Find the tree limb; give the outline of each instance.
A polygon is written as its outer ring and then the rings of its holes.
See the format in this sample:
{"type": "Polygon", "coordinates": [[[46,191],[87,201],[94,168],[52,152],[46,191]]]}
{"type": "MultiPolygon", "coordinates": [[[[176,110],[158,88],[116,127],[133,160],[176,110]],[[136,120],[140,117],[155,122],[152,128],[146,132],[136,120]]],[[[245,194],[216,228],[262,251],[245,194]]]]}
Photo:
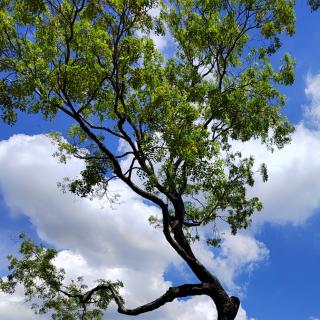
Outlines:
{"type": "Polygon", "coordinates": [[[180,286],[174,287],[170,287],[163,295],[156,299],[148,303],[133,309],[127,309],[124,305],[124,301],[122,298],[113,287],[112,285],[100,285],[89,291],[84,295],[82,299],[85,304],[89,300],[95,292],[102,290],[106,290],[110,291],[118,307],[118,312],[122,314],[134,316],[155,310],[169,302],[172,302],[174,299],[183,297],[201,295],[206,295],[211,296],[212,294],[213,286],[208,283],[200,283],[198,284],[185,284],[180,286]]]}

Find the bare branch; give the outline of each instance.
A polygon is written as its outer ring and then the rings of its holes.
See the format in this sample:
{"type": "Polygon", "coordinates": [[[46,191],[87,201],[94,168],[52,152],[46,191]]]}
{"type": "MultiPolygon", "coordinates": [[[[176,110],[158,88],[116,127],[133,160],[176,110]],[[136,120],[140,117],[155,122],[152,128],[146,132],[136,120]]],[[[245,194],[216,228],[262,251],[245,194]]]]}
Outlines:
{"type": "Polygon", "coordinates": [[[179,286],[175,287],[171,287],[161,296],[153,301],[133,309],[127,309],[124,305],[124,300],[113,287],[112,285],[99,285],[86,293],[81,297],[81,302],[87,303],[91,298],[93,294],[101,290],[109,291],[112,295],[118,307],[118,312],[122,314],[134,316],[155,310],[169,302],[172,302],[174,299],[184,297],[200,295],[205,295],[212,296],[213,285],[206,283],[200,283],[198,284],[186,284],[179,286]]]}

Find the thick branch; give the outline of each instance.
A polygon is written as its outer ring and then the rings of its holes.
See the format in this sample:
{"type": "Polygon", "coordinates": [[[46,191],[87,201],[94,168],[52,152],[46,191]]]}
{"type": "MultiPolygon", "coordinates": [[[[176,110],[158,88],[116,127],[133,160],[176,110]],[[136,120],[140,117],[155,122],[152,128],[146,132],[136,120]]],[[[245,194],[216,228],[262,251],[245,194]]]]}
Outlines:
{"type": "Polygon", "coordinates": [[[88,302],[94,293],[101,290],[105,290],[110,291],[118,307],[118,312],[122,314],[134,316],[155,310],[169,302],[172,302],[174,299],[183,297],[201,295],[205,295],[212,296],[213,285],[207,283],[199,284],[187,284],[175,287],[171,287],[161,296],[153,301],[133,309],[127,309],[124,305],[124,301],[122,298],[113,287],[112,285],[100,285],[89,291],[84,295],[82,300],[84,303],[88,302]]]}
{"type": "Polygon", "coordinates": [[[85,306],[92,298],[94,294],[100,291],[106,291],[110,293],[118,307],[118,312],[127,315],[134,316],[155,310],[177,298],[187,297],[201,295],[206,295],[215,301],[215,303],[218,310],[219,320],[233,320],[237,313],[240,303],[239,299],[235,297],[229,297],[225,300],[221,301],[220,288],[217,288],[215,284],[207,283],[200,283],[196,284],[186,284],[175,287],[171,287],[160,297],[148,303],[133,309],[126,309],[124,301],[112,284],[101,284],[88,291],[83,295],[76,295],[70,294],[64,291],[59,291],[61,292],[69,297],[79,298],[81,303],[85,306]]]}
{"type": "Polygon", "coordinates": [[[176,287],[170,287],[166,292],[166,293],[157,299],[151,302],[141,306],[134,309],[129,309],[125,308],[123,302],[122,304],[120,300],[116,301],[118,308],[118,312],[123,314],[135,316],[143,313],[155,310],[169,302],[172,302],[175,298],[199,295],[210,295],[210,284],[186,284],[176,287]]]}

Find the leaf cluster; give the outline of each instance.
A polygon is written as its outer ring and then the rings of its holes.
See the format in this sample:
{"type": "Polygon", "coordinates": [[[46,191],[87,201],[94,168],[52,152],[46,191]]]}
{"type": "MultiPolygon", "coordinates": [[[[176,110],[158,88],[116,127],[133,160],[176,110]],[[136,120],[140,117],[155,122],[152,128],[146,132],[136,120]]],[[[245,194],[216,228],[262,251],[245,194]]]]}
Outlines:
{"type": "MultiPolygon", "coordinates": [[[[48,249],[40,245],[35,244],[32,240],[21,234],[20,257],[15,257],[11,255],[8,256],[9,264],[8,268],[10,273],[6,279],[0,279],[0,290],[6,293],[13,294],[17,285],[23,285],[25,297],[27,302],[33,302],[32,307],[36,313],[41,314],[51,311],[51,318],[57,320],[72,320],[81,319],[85,320],[96,319],[102,319],[103,312],[108,306],[112,298],[111,293],[106,290],[100,290],[93,294],[88,301],[84,301],[84,295],[89,288],[84,284],[82,276],[72,280],[67,284],[65,280],[65,273],[64,269],[56,267],[54,261],[58,252],[54,249],[48,249]]],[[[98,285],[111,285],[116,290],[123,285],[121,282],[112,282],[100,280],[98,285]]]]}

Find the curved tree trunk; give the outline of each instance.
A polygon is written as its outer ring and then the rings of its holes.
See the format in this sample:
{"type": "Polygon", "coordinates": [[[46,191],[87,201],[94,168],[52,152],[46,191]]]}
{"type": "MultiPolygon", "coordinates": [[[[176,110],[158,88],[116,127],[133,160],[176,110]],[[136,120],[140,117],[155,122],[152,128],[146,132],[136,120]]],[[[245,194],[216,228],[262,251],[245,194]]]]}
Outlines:
{"type": "MultiPolygon", "coordinates": [[[[230,298],[223,288],[220,282],[195,256],[190,245],[183,232],[184,208],[183,200],[180,198],[176,207],[179,207],[179,211],[176,210],[175,216],[167,227],[164,225],[164,233],[168,241],[175,250],[191,269],[201,282],[210,284],[210,293],[208,294],[212,299],[216,306],[218,314],[218,320],[234,320],[237,314],[240,305],[240,301],[237,297],[231,296],[230,298]],[[175,240],[172,239],[170,231],[166,230],[166,229],[170,228],[175,240]],[[177,244],[180,250],[177,250],[177,246],[172,245],[173,241],[177,244]]],[[[170,213],[166,212],[163,212],[163,217],[170,213]]]]}

